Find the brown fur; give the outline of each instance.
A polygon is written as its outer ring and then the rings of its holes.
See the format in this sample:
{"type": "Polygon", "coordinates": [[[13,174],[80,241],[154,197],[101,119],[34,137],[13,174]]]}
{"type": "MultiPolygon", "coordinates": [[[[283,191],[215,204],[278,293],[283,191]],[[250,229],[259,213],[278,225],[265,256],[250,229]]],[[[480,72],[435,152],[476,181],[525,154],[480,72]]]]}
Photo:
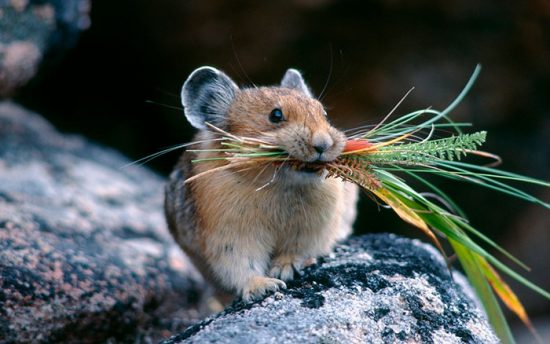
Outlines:
{"type": "MultiPolygon", "coordinates": [[[[299,171],[284,167],[268,166],[245,171],[227,169],[212,173],[186,184],[185,179],[223,164],[219,161],[191,164],[190,158],[207,158],[210,153],[185,153],[171,176],[167,186],[165,208],[170,229],[177,241],[207,277],[223,290],[238,294],[248,299],[285,286],[283,280],[290,280],[303,266],[305,262],[330,251],[335,243],[349,235],[355,216],[356,186],[336,179],[299,171]]],[[[226,131],[237,135],[264,139],[282,147],[294,157],[306,162],[334,160],[341,152],[345,143],[345,136],[329,124],[321,103],[296,90],[277,87],[262,87],[238,91],[227,115],[226,131]],[[286,120],[281,123],[271,123],[268,117],[273,108],[281,108],[286,120]],[[330,146],[321,156],[313,147],[316,141],[330,142],[330,146]]],[[[204,130],[197,135],[196,140],[212,138],[214,134],[204,130]]],[[[215,148],[219,143],[203,143],[201,148],[215,148]]]]}

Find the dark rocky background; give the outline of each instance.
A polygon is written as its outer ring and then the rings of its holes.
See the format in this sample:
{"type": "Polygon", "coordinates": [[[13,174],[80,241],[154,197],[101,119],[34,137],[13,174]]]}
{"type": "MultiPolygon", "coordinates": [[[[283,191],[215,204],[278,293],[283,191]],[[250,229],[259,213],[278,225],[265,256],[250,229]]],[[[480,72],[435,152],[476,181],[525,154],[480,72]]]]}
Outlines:
{"type": "MultiPolygon", "coordinates": [[[[547,1],[416,1],[383,0],[375,1],[298,0],[281,2],[172,0],[93,1],[89,15],[92,25],[77,38],[76,32],[87,27],[88,1],[29,1],[1,0],[0,4],[41,6],[45,3],[55,3],[54,17],[47,9],[32,12],[45,20],[35,41],[39,53],[30,54],[29,65],[44,58],[37,77],[21,89],[9,88],[0,90],[3,97],[10,96],[24,106],[41,113],[61,131],[78,133],[119,150],[134,160],[172,145],[190,140],[194,132],[181,113],[178,93],[183,81],[194,68],[208,64],[219,67],[243,84],[275,84],[289,66],[301,69],[312,87],[318,94],[326,87],[323,99],[334,122],[343,129],[375,122],[386,114],[412,85],[417,88],[397,112],[401,114],[428,106],[443,107],[457,94],[478,62],[483,65],[483,71],[471,93],[453,115],[455,119],[474,122],[475,128],[490,131],[486,149],[502,155],[505,169],[549,180],[550,146],[546,137],[550,131],[550,7],[547,1]]],[[[546,210],[485,190],[441,181],[441,186],[465,209],[474,225],[504,245],[534,269],[529,278],[550,290],[550,257],[547,246],[550,241],[550,219],[546,210]]],[[[365,198],[358,227],[374,231],[389,231],[415,237],[416,231],[403,224],[390,211],[380,211],[365,198]]],[[[517,288],[532,317],[548,318],[550,303],[532,292],[517,288]]],[[[169,154],[148,164],[162,174],[168,174],[178,155],[169,154]]],[[[8,11],[4,7],[0,24],[0,40],[7,41],[4,30],[15,27],[19,33],[28,26],[6,21],[8,11]]],[[[26,74],[14,73],[19,79],[7,79],[17,86],[26,82],[25,76],[34,74],[26,68],[26,74]]],[[[527,189],[548,201],[549,193],[539,188],[527,189]]],[[[1,45],[0,58],[6,57],[9,46],[1,45]]]]}

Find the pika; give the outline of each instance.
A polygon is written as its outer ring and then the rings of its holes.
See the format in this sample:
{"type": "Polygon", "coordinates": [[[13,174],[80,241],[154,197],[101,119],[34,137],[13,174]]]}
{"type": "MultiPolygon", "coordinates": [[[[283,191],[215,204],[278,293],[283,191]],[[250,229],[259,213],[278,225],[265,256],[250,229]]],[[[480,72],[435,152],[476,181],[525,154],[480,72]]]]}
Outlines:
{"type": "MultiPolygon", "coordinates": [[[[201,272],[217,288],[218,294],[240,296],[245,300],[257,299],[270,291],[286,288],[285,281],[292,280],[303,267],[321,255],[329,253],[335,243],[349,236],[356,216],[357,186],[309,169],[264,167],[245,171],[223,169],[185,183],[186,179],[204,171],[227,164],[223,161],[210,161],[193,164],[191,160],[208,158],[214,153],[202,152],[184,152],[169,178],[165,192],[165,212],[170,232],[201,272]]],[[[195,138],[199,149],[219,149],[218,135],[209,129],[207,122],[231,134],[268,140],[283,148],[290,156],[306,163],[320,163],[335,160],[343,150],[346,140],[345,135],[330,124],[322,104],[313,97],[301,74],[295,69],[288,69],[279,86],[241,88],[220,70],[210,67],[201,67],[192,72],[183,85],[181,98],[187,120],[199,131],[195,138]]]]}

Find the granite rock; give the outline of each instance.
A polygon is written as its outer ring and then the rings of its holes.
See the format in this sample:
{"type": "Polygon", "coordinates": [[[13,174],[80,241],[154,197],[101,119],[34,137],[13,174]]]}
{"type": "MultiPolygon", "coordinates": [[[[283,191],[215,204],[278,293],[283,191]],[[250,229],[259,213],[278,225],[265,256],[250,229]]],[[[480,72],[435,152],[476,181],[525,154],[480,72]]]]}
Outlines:
{"type": "Polygon", "coordinates": [[[47,56],[50,62],[57,60],[66,51],[74,46],[82,30],[86,29],[91,25],[89,16],[90,0],[46,0],[40,1],[18,0],[0,0],[0,97],[10,96],[20,87],[26,84],[36,73],[40,65],[47,56]]]}
{"type": "Polygon", "coordinates": [[[80,137],[60,134],[41,117],[9,102],[0,103],[0,343],[31,342],[98,342],[107,340],[141,342],[157,340],[184,329],[198,318],[197,303],[204,286],[201,278],[167,232],[162,210],[163,179],[142,167],[121,168],[129,161],[115,152],[91,143],[80,137]]]}
{"type": "Polygon", "coordinates": [[[286,289],[251,304],[235,302],[223,312],[206,320],[167,340],[162,344],[191,343],[393,343],[399,342],[422,343],[498,343],[496,337],[462,275],[454,271],[453,278],[438,252],[431,246],[412,240],[389,234],[373,234],[351,239],[336,248],[335,253],[320,259],[316,265],[306,268],[303,275],[286,289]]]}

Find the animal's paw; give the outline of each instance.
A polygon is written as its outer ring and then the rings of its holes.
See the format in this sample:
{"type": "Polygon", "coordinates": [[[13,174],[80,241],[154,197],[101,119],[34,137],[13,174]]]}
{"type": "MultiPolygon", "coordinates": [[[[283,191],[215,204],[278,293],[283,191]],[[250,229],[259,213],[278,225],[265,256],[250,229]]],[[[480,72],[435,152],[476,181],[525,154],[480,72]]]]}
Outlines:
{"type": "Polygon", "coordinates": [[[243,290],[242,295],[243,300],[248,301],[259,299],[263,296],[268,292],[272,292],[276,291],[280,289],[286,289],[286,284],[281,280],[275,278],[271,278],[262,276],[257,276],[250,279],[246,286],[243,290]]]}
{"type": "Polygon", "coordinates": [[[271,268],[269,274],[271,277],[278,278],[285,281],[289,281],[293,279],[295,274],[301,274],[301,270],[304,266],[304,262],[305,262],[303,258],[290,255],[282,255],[273,259],[271,268]]]}

